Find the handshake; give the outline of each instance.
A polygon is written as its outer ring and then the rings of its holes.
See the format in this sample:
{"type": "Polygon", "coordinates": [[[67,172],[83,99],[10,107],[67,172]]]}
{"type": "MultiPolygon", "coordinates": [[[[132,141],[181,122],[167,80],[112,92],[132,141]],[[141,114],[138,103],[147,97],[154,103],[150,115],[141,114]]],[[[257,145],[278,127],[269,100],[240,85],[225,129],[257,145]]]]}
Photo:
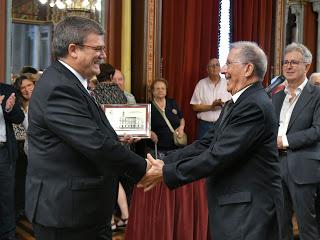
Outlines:
{"type": "Polygon", "coordinates": [[[146,161],[147,163],[146,173],[145,175],[140,181],[137,185],[138,187],[143,188],[145,192],[150,190],[161,182],[163,181],[163,169],[164,163],[162,160],[158,159],[157,160],[153,158],[151,154],[149,154],[148,152],[146,161]]]}

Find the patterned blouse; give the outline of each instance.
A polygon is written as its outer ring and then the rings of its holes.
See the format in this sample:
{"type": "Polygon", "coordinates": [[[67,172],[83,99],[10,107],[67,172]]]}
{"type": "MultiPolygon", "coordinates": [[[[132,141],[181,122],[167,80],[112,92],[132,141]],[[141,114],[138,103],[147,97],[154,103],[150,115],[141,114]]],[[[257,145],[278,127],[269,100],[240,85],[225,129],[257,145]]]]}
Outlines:
{"type": "Polygon", "coordinates": [[[26,131],[22,124],[13,124],[14,133],[15,133],[16,140],[20,141],[24,141],[26,138],[26,131]]]}
{"type": "Polygon", "coordinates": [[[95,89],[93,90],[93,94],[96,100],[99,104],[127,104],[127,99],[124,93],[119,87],[116,83],[110,82],[105,82],[103,83],[99,83],[95,89]]]}

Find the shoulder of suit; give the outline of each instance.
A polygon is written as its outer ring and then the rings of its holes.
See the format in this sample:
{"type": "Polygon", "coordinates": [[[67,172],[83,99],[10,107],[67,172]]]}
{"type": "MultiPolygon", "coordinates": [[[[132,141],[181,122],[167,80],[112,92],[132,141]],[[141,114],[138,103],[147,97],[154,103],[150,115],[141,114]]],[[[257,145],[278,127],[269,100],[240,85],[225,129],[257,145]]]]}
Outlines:
{"type": "Polygon", "coordinates": [[[166,101],[169,103],[177,102],[172,98],[170,98],[166,97],[166,101]]]}
{"type": "Polygon", "coordinates": [[[309,82],[308,82],[305,87],[309,88],[313,91],[318,94],[320,94],[320,87],[318,86],[316,86],[312,84],[309,82]]]}
{"type": "Polygon", "coordinates": [[[251,86],[242,93],[238,99],[237,102],[241,102],[246,105],[249,104],[257,105],[257,106],[262,104],[263,105],[267,104],[267,105],[271,104],[271,100],[264,90],[259,88],[248,90],[253,86],[251,86]]]}

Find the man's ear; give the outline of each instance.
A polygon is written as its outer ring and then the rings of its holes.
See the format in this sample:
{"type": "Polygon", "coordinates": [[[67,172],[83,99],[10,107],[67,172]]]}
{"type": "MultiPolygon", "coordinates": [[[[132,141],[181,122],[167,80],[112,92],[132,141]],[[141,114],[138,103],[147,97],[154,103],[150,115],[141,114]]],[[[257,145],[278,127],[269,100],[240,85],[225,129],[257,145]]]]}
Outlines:
{"type": "Polygon", "coordinates": [[[306,75],[307,74],[311,66],[311,64],[306,64],[305,71],[306,75]]]}
{"type": "Polygon", "coordinates": [[[253,75],[254,69],[254,65],[252,63],[248,63],[245,67],[245,77],[249,77],[253,75]]]}
{"type": "Polygon", "coordinates": [[[78,54],[77,53],[77,46],[74,44],[69,44],[68,48],[68,52],[71,57],[73,58],[77,58],[78,54]]]}

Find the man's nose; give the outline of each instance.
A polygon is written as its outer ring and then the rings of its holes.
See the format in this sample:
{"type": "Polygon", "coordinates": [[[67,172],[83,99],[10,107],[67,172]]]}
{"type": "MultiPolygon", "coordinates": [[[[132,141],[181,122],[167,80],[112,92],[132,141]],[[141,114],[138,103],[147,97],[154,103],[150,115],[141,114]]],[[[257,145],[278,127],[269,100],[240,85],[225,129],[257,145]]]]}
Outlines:
{"type": "Polygon", "coordinates": [[[227,69],[226,65],[227,64],[223,65],[220,71],[221,74],[225,74],[227,69]]]}

